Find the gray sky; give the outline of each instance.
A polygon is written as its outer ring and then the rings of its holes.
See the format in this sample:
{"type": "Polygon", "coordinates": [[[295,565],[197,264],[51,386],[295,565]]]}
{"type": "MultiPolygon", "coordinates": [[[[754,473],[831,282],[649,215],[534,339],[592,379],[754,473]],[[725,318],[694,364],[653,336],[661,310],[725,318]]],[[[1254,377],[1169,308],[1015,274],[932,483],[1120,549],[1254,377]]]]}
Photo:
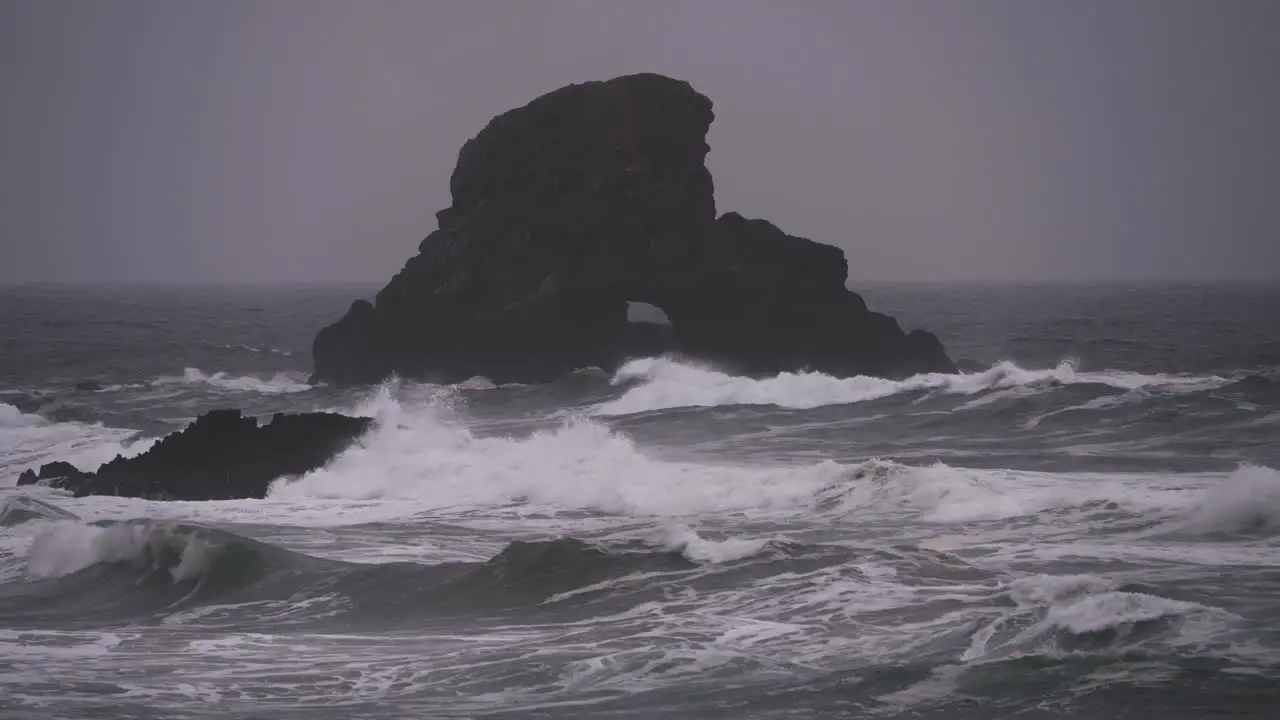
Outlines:
{"type": "Polygon", "coordinates": [[[799,2],[743,0],[470,2],[281,0],[158,1],[8,0],[0,4],[0,281],[387,281],[434,226],[460,145],[494,115],[569,83],[649,70],[688,80],[716,104],[709,163],[716,179],[718,208],[769,219],[789,232],[846,248],[854,280],[1092,279],[1280,277],[1280,3],[1273,0],[843,0],[799,2]]]}

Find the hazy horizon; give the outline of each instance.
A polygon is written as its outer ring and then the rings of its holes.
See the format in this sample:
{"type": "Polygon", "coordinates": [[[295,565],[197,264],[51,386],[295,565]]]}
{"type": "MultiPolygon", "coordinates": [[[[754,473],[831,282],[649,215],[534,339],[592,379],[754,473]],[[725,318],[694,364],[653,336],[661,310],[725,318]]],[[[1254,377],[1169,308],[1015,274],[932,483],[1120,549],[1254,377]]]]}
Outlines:
{"type": "Polygon", "coordinates": [[[379,285],[388,281],[435,225],[434,213],[449,204],[448,181],[460,145],[495,115],[568,83],[652,71],[687,80],[716,104],[708,162],[716,181],[717,209],[768,219],[789,233],[841,247],[849,258],[851,287],[879,282],[979,284],[1249,283],[1280,281],[1280,136],[1280,98],[1270,70],[1280,64],[1280,4],[1265,1],[1123,0],[1031,5],[1010,0],[928,3],[617,2],[467,3],[282,1],[181,4],[129,0],[108,4],[18,1],[0,5],[0,191],[0,284],[379,285]]]}

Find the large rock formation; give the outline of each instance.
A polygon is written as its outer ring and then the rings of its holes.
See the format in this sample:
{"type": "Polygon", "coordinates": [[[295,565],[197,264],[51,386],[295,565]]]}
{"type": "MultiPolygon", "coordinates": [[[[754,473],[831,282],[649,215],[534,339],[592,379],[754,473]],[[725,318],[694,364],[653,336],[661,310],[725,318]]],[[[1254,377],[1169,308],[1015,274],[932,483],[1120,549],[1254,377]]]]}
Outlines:
{"type": "Polygon", "coordinates": [[[842,375],[902,376],[924,371],[955,371],[939,341],[926,331],[903,332],[892,317],[869,311],[860,296],[846,289],[847,261],[841,249],[786,234],[770,223],[729,213],[717,217],[705,137],[713,118],[712,102],[686,83],[658,75],[642,74],[564,87],[499,116],[462,147],[451,181],[452,205],[437,214],[439,227],[373,301],[357,300],[342,319],[319,332],[314,342],[315,380],[344,384],[372,383],[392,375],[449,383],[481,374],[497,382],[543,382],[588,365],[611,369],[629,355],[673,351],[710,360],[731,371],[755,375],[807,369],[842,375]],[[669,342],[634,337],[626,317],[628,300],[661,307],[674,325],[669,342]]]}
{"type": "Polygon", "coordinates": [[[29,469],[19,477],[18,486],[40,483],[73,492],[76,496],[109,495],[164,500],[208,500],[264,498],[271,482],[278,478],[299,475],[319,468],[371,427],[372,419],[328,413],[276,414],[269,423],[260,427],[256,418],[243,416],[239,410],[215,410],[201,416],[183,430],[169,434],[139,456],[128,458],[118,456],[94,473],[86,473],[66,462],[47,463],[38,473],[29,469]]]}

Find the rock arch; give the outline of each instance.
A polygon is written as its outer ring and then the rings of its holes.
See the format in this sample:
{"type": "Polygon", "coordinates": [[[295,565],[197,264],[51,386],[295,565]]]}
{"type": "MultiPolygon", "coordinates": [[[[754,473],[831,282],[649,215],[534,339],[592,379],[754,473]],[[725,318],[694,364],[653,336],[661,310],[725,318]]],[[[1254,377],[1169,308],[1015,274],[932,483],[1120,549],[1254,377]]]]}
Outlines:
{"type": "Polygon", "coordinates": [[[627,314],[630,301],[661,307],[671,324],[670,348],[751,375],[810,368],[836,374],[904,375],[927,371],[955,371],[938,340],[928,332],[903,333],[894,319],[868,310],[861,297],[845,288],[848,266],[841,249],[788,235],[770,223],[729,212],[717,216],[705,138],[713,118],[711,101],[684,82],[651,73],[563,87],[499,116],[463,146],[450,182],[452,205],[436,214],[440,226],[372,302],[357,301],[343,318],[319,332],[313,345],[314,379],[346,384],[376,382],[391,374],[451,383],[480,374],[498,383],[549,381],[583,366],[610,368],[637,350],[627,314]]]}

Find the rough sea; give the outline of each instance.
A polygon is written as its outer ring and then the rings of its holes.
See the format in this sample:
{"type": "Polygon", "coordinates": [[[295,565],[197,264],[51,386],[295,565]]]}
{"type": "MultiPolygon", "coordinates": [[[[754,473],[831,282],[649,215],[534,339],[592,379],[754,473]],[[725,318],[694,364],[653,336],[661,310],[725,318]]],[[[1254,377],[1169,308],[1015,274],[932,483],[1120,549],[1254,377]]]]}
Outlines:
{"type": "Polygon", "coordinates": [[[65,718],[1081,718],[1280,718],[1280,288],[1221,285],[1115,286],[855,285],[873,308],[934,331],[971,372],[894,381],[794,373],[755,381],[675,359],[639,358],[612,375],[587,367],[550,385],[497,387],[480,377],[450,388],[397,382],[359,391],[307,386],[313,333],[375,287],[0,287],[0,717],[10,720],[65,718]],[[20,470],[63,458],[90,470],[220,406],[259,414],[323,408],[376,417],[378,428],[319,472],[277,481],[266,501],[152,502],[12,487],[20,470]]]}

